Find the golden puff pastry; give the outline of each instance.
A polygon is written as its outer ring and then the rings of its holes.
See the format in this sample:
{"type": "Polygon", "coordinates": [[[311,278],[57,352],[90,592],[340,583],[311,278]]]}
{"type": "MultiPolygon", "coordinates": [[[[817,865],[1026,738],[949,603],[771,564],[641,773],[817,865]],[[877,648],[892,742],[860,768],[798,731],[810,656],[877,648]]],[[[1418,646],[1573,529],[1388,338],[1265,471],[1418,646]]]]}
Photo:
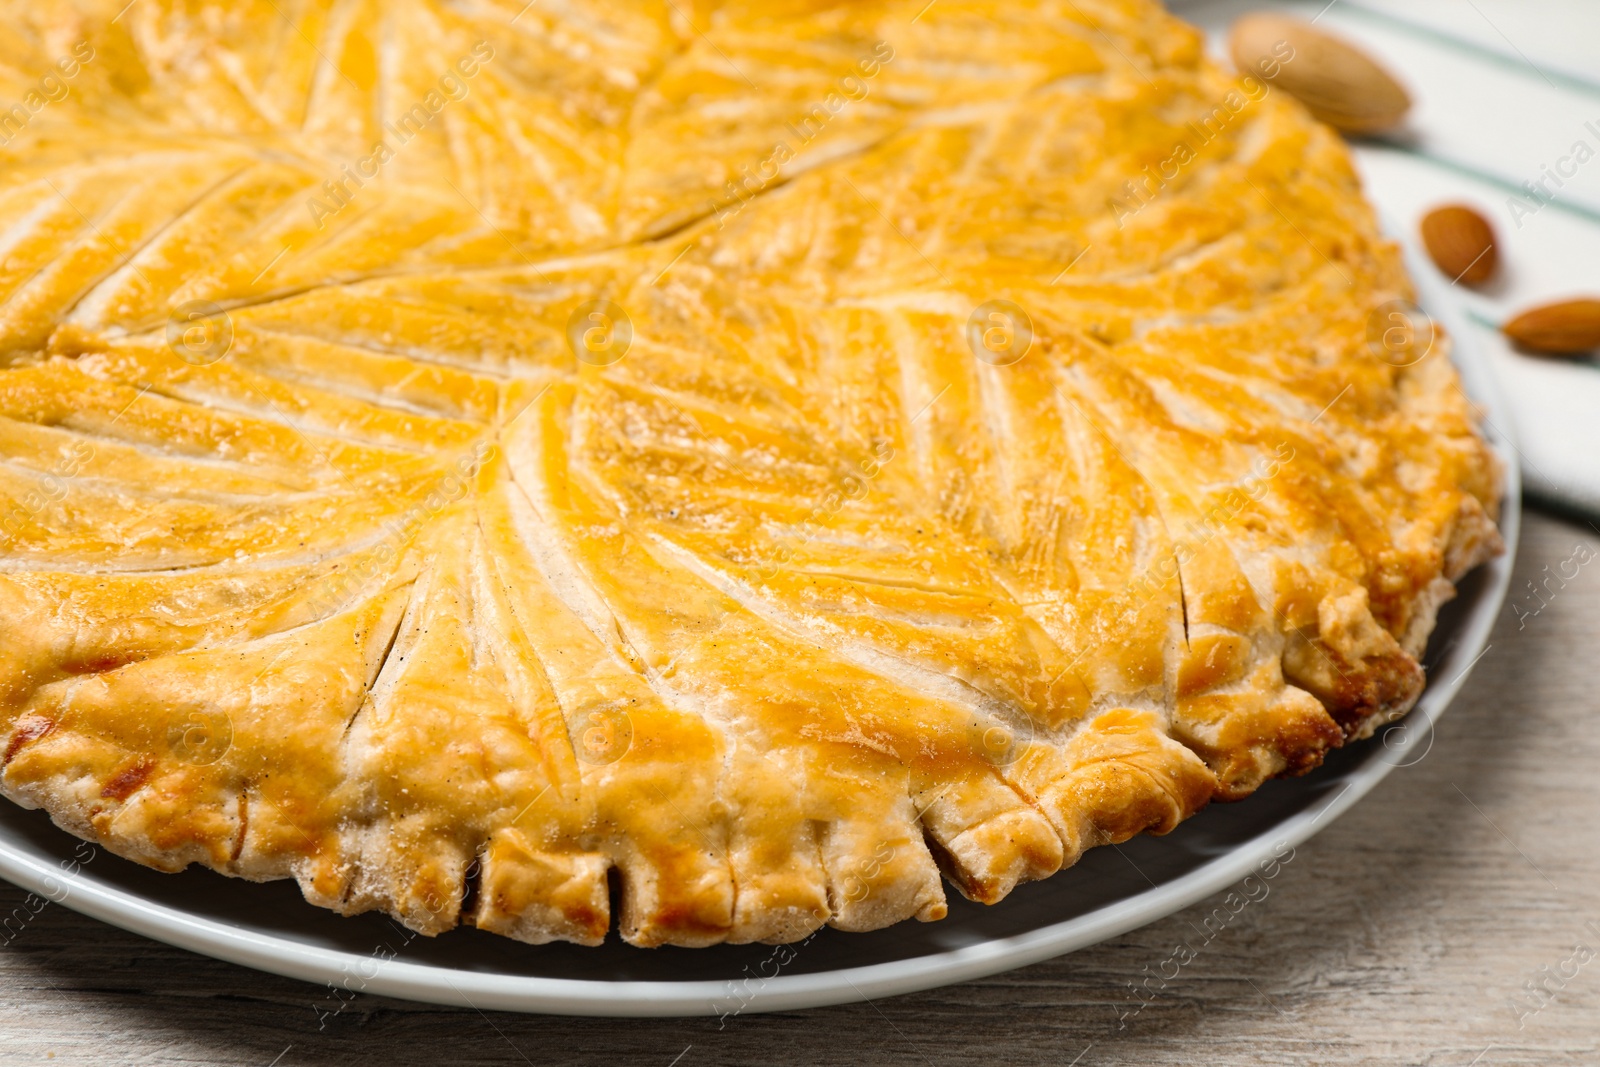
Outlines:
{"type": "Polygon", "coordinates": [[[946,913],[945,881],[984,903],[1075,861],[1087,847],[1169,830],[1215,797],[1236,798],[1407,711],[1424,682],[1417,658],[1454,579],[1496,551],[1499,474],[1443,349],[1372,344],[1372,323],[1411,292],[1395,248],[1380,237],[1341,142],[1260,77],[1234,78],[1204,58],[1199,35],[1151,3],[1126,0],[696,3],[685,0],[251,3],[8,3],[0,120],[0,707],[6,796],[123,855],[169,871],[194,863],[250,879],[296,878],[309,900],[347,914],[376,908],[429,935],[466,923],[529,942],[599,943],[613,924],[635,945],[799,940],[824,923],[855,931],[946,913]]]}

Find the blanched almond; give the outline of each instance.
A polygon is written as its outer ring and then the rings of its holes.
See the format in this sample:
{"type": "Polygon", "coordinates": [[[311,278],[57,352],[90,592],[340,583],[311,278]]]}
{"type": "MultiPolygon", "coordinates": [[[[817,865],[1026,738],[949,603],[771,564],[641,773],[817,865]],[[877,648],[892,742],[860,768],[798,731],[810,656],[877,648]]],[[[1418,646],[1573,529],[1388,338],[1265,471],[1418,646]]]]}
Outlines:
{"type": "Polygon", "coordinates": [[[1582,354],[1600,347],[1600,300],[1587,298],[1563,301],[1535,307],[1519,314],[1504,324],[1503,332],[1515,342],[1531,350],[1554,354],[1582,354]]]}
{"type": "Polygon", "coordinates": [[[1493,277],[1497,264],[1497,255],[1494,232],[1489,222],[1473,208],[1463,205],[1446,205],[1431,210],[1421,219],[1420,230],[1425,247],[1436,265],[1450,280],[1477,286],[1493,277]]]}
{"type": "Polygon", "coordinates": [[[1410,95],[1391,74],[1354,45],[1299,19],[1268,13],[1254,13],[1237,19],[1230,32],[1230,52],[1240,73],[1267,76],[1270,83],[1298,98],[1319,119],[1343,131],[1357,133],[1374,132],[1396,126],[1410,108],[1410,95]],[[1266,74],[1273,66],[1278,67],[1275,77],[1266,74]]]}

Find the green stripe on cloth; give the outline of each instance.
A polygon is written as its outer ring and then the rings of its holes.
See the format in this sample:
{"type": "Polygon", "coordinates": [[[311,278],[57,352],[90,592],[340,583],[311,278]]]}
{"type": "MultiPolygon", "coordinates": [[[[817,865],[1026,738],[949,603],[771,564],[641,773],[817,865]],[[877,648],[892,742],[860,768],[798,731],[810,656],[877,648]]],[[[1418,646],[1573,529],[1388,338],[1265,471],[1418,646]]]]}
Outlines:
{"type": "Polygon", "coordinates": [[[1512,55],[1445,32],[1430,26],[1384,12],[1350,0],[1342,0],[1337,9],[1448,48],[1459,53],[1526,75],[1530,70],[1555,87],[1559,86],[1600,98],[1600,82],[1535,64],[1525,55],[1512,55]]]}
{"type": "MultiPolygon", "coordinates": [[[[1390,151],[1498,188],[1529,202],[1534,202],[1525,189],[1506,178],[1457,159],[1436,154],[1401,141],[1383,137],[1366,137],[1354,143],[1364,148],[1377,151],[1390,151]]],[[[1587,206],[1560,199],[1553,199],[1535,203],[1600,225],[1600,211],[1587,206]]]]}

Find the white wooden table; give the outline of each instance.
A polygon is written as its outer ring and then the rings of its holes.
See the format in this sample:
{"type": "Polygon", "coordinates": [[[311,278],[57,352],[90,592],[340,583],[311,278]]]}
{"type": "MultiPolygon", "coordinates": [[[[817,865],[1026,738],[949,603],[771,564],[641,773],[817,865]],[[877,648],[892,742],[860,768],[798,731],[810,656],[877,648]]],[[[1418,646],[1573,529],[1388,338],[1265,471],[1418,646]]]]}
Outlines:
{"type": "MultiPolygon", "coordinates": [[[[198,957],[48,906],[0,951],[0,1064],[372,1065],[634,1063],[663,1067],[758,1063],[1051,1064],[1421,1064],[1442,1066],[1600,1064],[1600,881],[1600,682],[1593,675],[1600,643],[1600,565],[1588,565],[1543,605],[1524,584],[1571,557],[1579,544],[1600,555],[1600,530],[1584,521],[1529,515],[1512,595],[1491,645],[1421,761],[1397,771],[1354,810],[1295,853],[1261,902],[1245,910],[1142,1010],[1129,986],[1159,968],[1217,900],[1090,950],[976,983],[869,1004],[775,1016],[633,1022],[490,1015],[361,996],[319,1030],[320,989],[198,957]]],[[[1463,197],[1487,208],[1506,240],[1507,279],[1471,304],[1484,323],[1498,322],[1507,307],[1584,288],[1600,293],[1600,159],[1592,163],[1520,229],[1508,217],[1505,198],[1564,148],[1565,129],[1600,119],[1600,3],[1519,4],[1512,0],[1390,0],[1379,14],[1336,0],[1319,23],[1361,40],[1404,72],[1419,95],[1418,136],[1405,146],[1365,146],[1357,152],[1375,200],[1408,225],[1427,203],[1463,197]]],[[[1570,463],[1571,441],[1545,431],[1559,420],[1595,439],[1589,462],[1600,460],[1600,369],[1531,365],[1494,346],[1523,431],[1523,469],[1532,491],[1552,495],[1570,463]]],[[[1212,0],[1181,5],[1188,16],[1216,29],[1249,4],[1212,0]]],[[[0,916],[23,903],[24,894],[0,883],[0,916]]]]}

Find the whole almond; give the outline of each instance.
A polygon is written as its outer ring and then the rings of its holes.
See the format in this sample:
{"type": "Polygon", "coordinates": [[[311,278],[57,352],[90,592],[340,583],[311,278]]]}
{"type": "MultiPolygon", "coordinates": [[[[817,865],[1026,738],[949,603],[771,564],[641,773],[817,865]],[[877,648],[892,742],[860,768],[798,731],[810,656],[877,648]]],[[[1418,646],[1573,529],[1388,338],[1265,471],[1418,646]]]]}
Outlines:
{"type": "Polygon", "coordinates": [[[1497,257],[1495,234],[1488,220],[1471,207],[1456,204],[1438,207],[1428,212],[1421,221],[1420,230],[1425,247],[1437,267],[1452,280],[1476,286],[1489,280],[1496,271],[1497,257]]]}
{"type": "Polygon", "coordinates": [[[1412,103],[1407,92],[1391,74],[1354,45],[1296,18],[1262,12],[1243,16],[1232,25],[1229,50],[1240,73],[1261,76],[1301,101],[1317,118],[1342,131],[1360,133],[1382,131],[1400,123],[1412,103]]]}
{"type": "Polygon", "coordinates": [[[1585,353],[1600,347],[1600,300],[1583,298],[1557,302],[1532,308],[1517,315],[1503,325],[1503,332],[1520,346],[1539,352],[1568,355],[1585,353]]]}

